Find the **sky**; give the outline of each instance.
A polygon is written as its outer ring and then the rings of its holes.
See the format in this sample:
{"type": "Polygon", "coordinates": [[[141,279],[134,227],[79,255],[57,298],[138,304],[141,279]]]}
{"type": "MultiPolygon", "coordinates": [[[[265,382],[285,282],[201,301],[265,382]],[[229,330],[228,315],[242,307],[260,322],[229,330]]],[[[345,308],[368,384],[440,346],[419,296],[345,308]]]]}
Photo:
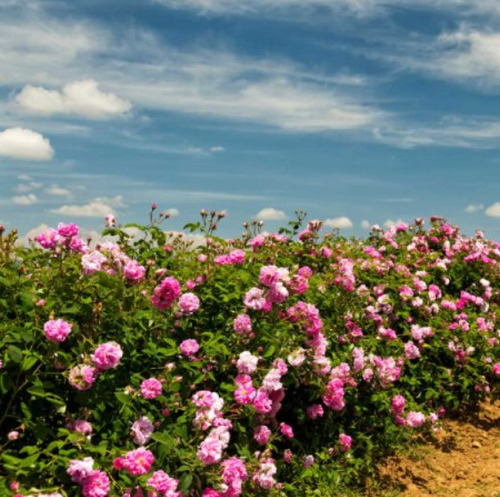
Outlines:
{"type": "Polygon", "coordinates": [[[490,238],[500,240],[500,1],[494,0],[244,0],[0,0],[0,223],[29,237],[59,222],[76,222],[85,230],[101,230],[105,214],[114,214],[121,223],[146,221],[151,202],[171,215],[164,229],[177,230],[198,219],[201,208],[227,211],[219,232],[221,236],[239,236],[243,222],[259,217],[269,232],[293,219],[298,208],[347,236],[366,236],[369,227],[440,214],[469,234],[480,228],[490,238]]]}

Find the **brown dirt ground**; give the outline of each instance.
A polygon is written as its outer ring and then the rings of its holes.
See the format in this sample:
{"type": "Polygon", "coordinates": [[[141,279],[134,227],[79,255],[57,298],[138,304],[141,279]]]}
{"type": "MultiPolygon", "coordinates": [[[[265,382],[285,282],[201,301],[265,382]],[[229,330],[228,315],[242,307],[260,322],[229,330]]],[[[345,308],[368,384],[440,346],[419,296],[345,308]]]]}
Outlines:
{"type": "Polygon", "coordinates": [[[384,462],[379,468],[381,480],[385,488],[393,489],[377,496],[417,497],[440,496],[465,497],[500,497],[500,406],[497,401],[496,405],[485,403],[481,408],[479,415],[466,420],[450,420],[445,422],[440,432],[436,434],[435,441],[411,450],[406,455],[393,457],[384,462]]]}

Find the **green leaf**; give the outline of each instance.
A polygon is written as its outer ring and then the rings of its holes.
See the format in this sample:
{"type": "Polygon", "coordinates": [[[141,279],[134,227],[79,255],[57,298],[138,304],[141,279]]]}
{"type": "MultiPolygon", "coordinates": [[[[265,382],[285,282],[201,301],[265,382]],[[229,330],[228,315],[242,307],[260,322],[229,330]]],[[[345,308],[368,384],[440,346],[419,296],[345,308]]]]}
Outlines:
{"type": "Polygon", "coordinates": [[[21,350],[17,347],[14,345],[9,345],[7,348],[7,353],[13,362],[17,363],[21,363],[23,359],[23,354],[21,350]]]}
{"type": "Polygon", "coordinates": [[[33,356],[27,356],[29,357],[25,357],[22,364],[22,369],[23,371],[27,371],[31,369],[37,362],[38,361],[37,357],[33,356]]]}
{"type": "Polygon", "coordinates": [[[129,404],[131,401],[131,397],[125,393],[123,392],[116,392],[115,395],[119,402],[120,402],[125,405],[129,404]]]}
{"type": "Polygon", "coordinates": [[[274,345],[270,345],[263,355],[264,359],[265,358],[272,356],[276,350],[276,346],[274,345]]]}
{"type": "Polygon", "coordinates": [[[158,432],[152,434],[151,438],[156,441],[163,445],[167,446],[169,448],[175,448],[177,444],[176,443],[175,439],[168,434],[164,432],[158,432]]]}
{"type": "Polygon", "coordinates": [[[179,489],[182,493],[187,494],[189,490],[193,480],[193,477],[191,473],[186,473],[181,476],[181,477],[179,481],[179,489]]]}

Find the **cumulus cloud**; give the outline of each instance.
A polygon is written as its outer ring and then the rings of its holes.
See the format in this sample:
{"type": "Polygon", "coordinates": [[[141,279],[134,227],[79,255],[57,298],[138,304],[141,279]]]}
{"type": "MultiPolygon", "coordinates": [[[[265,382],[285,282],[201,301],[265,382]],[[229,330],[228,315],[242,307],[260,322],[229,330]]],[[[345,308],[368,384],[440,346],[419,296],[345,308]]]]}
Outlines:
{"type": "Polygon", "coordinates": [[[115,214],[114,209],[108,204],[102,202],[96,199],[86,204],[80,205],[64,205],[56,209],[53,209],[51,212],[71,217],[95,217],[99,218],[104,217],[109,214],[115,214]]]}
{"type": "Polygon", "coordinates": [[[80,116],[91,119],[108,119],[126,113],[132,108],[132,104],[112,93],[107,93],[100,90],[98,84],[95,80],[84,80],[69,83],[63,86],[61,90],[50,90],[45,88],[28,85],[16,96],[15,100],[23,109],[29,112],[42,115],[65,114],[80,116]]]}
{"type": "Polygon", "coordinates": [[[178,209],[174,208],[170,208],[163,212],[171,217],[175,217],[179,216],[180,213],[178,209]]]}
{"type": "Polygon", "coordinates": [[[28,195],[23,195],[13,196],[12,199],[13,203],[17,205],[28,206],[37,203],[38,199],[35,194],[26,194],[28,195]]]}
{"type": "Polygon", "coordinates": [[[43,223],[27,232],[22,238],[21,241],[25,243],[27,243],[31,240],[32,240],[37,236],[46,231],[49,229],[49,226],[43,223]]]}
{"type": "Polygon", "coordinates": [[[286,213],[282,210],[278,210],[274,208],[268,207],[258,212],[255,217],[260,220],[265,220],[269,221],[282,220],[286,219],[286,213]]]}
{"type": "Polygon", "coordinates": [[[45,189],[45,193],[49,195],[58,196],[69,196],[71,195],[71,191],[69,189],[61,187],[57,185],[51,185],[45,189]]]}
{"type": "Polygon", "coordinates": [[[340,216],[342,217],[331,218],[325,219],[323,224],[327,227],[337,229],[348,229],[353,227],[353,223],[352,222],[349,218],[345,216],[340,216]]]}
{"type": "Polygon", "coordinates": [[[370,229],[371,225],[369,221],[367,220],[362,220],[360,224],[360,226],[364,229],[370,229]]]}
{"type": "Polygon", "coordinates": [[[108,196],[104,197],[95,198],[93,201],[98,203],[111,205],[111,206],[119,208],[122,207],[127,207],[127,206],[124,202],[123,196],[121,195],[115,195],[117,196],[107,197],[108,196]]]}
{"type": "Polygon", "coordinates": [[[473,79],[485,84],[492,82],[500,84],[500,53],[498,49],[500,45],[500,32],[483,32],[462,27],[458,31],[444,34],[439,37],[438,42],[443,48],[443,54],[434,60],[434,68],[436,72],[450,78],[463,79],[473,79]]]}
{"type": "Polygon", "coordinates": [[[500,218],[500,202],[495,202],[495,203],[486,208],[485,213],[486,215],[491,217],[500,218]]]}
{"type": "Polygon", "coordinates": [[[387,219],[383,224],[385,228],[390,228],[398,225],[399,224],[405,223],[405,221],[400,218],[396,220],[391,219],[387,219]]]}
{"type": "Polygon", "coordinates": [[[42,186],[42,183],[37,182],[33,181],[29,181],[28,183],[22,183],[18,184],[15,188],[15,192],[18,193],[25,193],[38,189],[42,186]]]}
{"type": "Polygon", "coordinates": [[[165,234],[173,239],[179,237],[183,239],[184,241],[192,243],[192,246],[195,247],[202,246],[206,244],[206,237],[201,234],[190,233],[186,233],[182,231],[166,231],[165,234]]]}
{"type": "Polygon", "coordinates": [[[34,161],[47,161],[53,158],[54,152],[49,140],[38,133],[29,129],[18,127],[13,127],[0,132],[0,156],[21,160],[34,161]]]}
{"type": "Polygon", "coordinates": [[[465,208],[465,212],[470,213],[475,213],[484,209],[484,205],[482,204],[470,204],[465,208]]]}

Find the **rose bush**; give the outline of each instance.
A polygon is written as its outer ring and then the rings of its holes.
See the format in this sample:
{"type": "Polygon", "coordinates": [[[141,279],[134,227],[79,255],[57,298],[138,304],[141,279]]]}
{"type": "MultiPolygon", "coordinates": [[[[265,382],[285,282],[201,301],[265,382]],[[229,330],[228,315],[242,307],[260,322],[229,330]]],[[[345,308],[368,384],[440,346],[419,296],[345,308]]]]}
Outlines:
{"type": "Polygon", "coordinates": [[[38,236],[29,247],[15,245],[15,232],[0,235],[0,495],[213,497],[262,496],[328,496],[372,473],[375,461],[415,436],[439,429],[439,419],[449,412],[476,409],[483,398],[497,398],[500,372],[499,310],[500,244],[484,239],[481,232],[469,238],[440,218],[433,218],[427,230],[421,220],[383,230],[375,226],[366,240],[346,239],[331,231],[321,235],[321,222],[311,220],[301,232],[302,214],[279,233],[265,235],[254,222],[240,239],[225,240],[212,236],[223,213],[202,213],[202,221],[186,227],[203,230],[208,238],[198,247],[162,230],[153,209],[148,225],[117,226],[114,219],[104,233],[113,239],[90,244],[78,237],[78,226],[62,224],[38,236]],[[131,238],[129,227],[141,234],[131,238]]]}

